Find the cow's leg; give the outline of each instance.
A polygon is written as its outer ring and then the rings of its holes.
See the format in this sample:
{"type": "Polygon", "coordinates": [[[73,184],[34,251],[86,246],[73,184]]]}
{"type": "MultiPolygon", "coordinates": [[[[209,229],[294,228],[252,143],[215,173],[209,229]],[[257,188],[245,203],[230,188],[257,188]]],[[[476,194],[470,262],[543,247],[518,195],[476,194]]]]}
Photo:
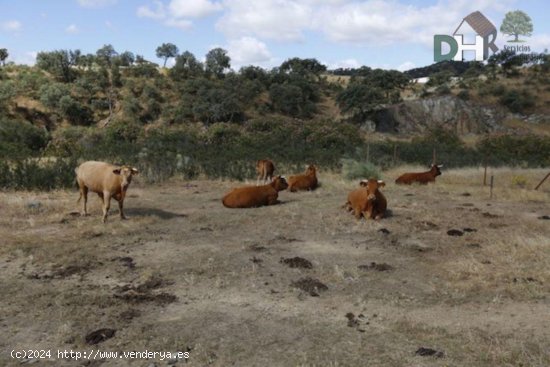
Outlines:
{"type": "Polygon", "coordinates": [[[118,203],[120,218],[123,219],[127,219],[125,215],[124,216],[123,207],[123,200],[122,197],[119,201],[118,199],[118,203]]]}
{"type": "Polygon", "coordinates": [[[82,216],[86,216],[88,215],[87,210],[87,199],[88,189],[85,185],[81,185],[80,188],[80,195],[79,200],[82,199],[83,199],[82,209],[81,214],[82,216]]]}
{"type": "Polygon", "coordinates": [[[359,207],[355,207],[354,210],[354,215],[358,221],[361,217],[362,213],[360,208],[359,207]]]}
{"type": "Polygon", "coordinates": [[[103,194],[103,222],[105,223],[107,218],[108,212],[110,208],[111,193],[107,191],[104,191],[103,194]]]}

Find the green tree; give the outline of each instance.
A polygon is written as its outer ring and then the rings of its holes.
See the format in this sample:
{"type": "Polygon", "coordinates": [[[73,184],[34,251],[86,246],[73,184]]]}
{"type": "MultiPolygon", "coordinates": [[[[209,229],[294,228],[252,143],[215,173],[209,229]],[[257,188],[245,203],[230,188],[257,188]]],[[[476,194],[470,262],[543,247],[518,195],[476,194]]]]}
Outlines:
{"type": "Polygon", "coordinates": [[[203,72],[203,66],[190,51],[185,51],[180,55],[176,57],[176,62],[174,66],[170,70],[170,76],[175,80],[183,80],[188,78],[201,76],[203,72]]]}
{"type": "Polygon", "coordinates": [[[15,85],[13,81],[8,80],[6,81],[0,81],[0,111],[1,111],[7,107],[11,100],[16,94],[16,89],[15,85]]]}
{"type": "Polygon", "coordinates": [[[50,109],[55,111],[59,109],[59,103],[63,96],[70,96],[70,91],[69,87],[65,84],[61,83],[52,83],[44,85],[40,88],[40,100],[44,106],[50,109]]]}
{"type": "Polygon", "coordinates": [[[518,10],[506,13],[505,18],[500,28],[500,31],[505,34],[515,37],[515,39],[508,42],[522,42],[518,39],[519,35],[531,36],[533,29],[533,25],[531,19],[525,12],[518,10]]]}
{"type": "Polygon", "coordinates": [[[36,62],[36,66],[54,75],[57,80],[67,83],[71,82],[76,78],[77,74],[73,66],[80,62],[81,55],[80,50],[58,50],[50,52],[39,52],[37,55],[36,62]]]}
{"type": "Polygon", "coordinates": [[[163,67],[166,67],[167,60],[170,58],[176,57],[178,55],[179,51],[177,46],[171,43],[163,43],[161,46],[157,47],[156,52],[156,56],[159,58],[164,59],[164,62],[163,67]]]}
{"type": "Polygon", "coordinates": [[[322,64],[314,58],[308,59],[301,59],[296,57],[287,60],[280,65],[279,71],[287,73],[297,73],[303,75],[309,75],[318,76],[327,70],[326,66],[322,64]]]}
{"type": "Polygon", "coordinates": [[[223,77],[223,74],[225,70],[230,68],[230,57],[227,55],[227,51],[221,48],[215,48],[211,50],[206,54],[206,71],[209,73],[214,75],[219,78],[223,77]]]}
{"type": "Polygon", "coordinates": [[[373,87],[363,83],[352,83],[343,91],[337,96],[337,102],[343,113],[349,113],[354,120],[359,120],[356,122],[361,122],[370,114],[387,102],[384,92],[379,88],[373,87]]]}
{"type": "Polygon", "coordinates": [[[0,48],[0,61],[4,67],[5,65],[5,60],[8,58],[9,54],[7,49],[5,48],[0,48]]]}
{"type": "Polygon", "coordinates": [[[97,50],[96,53],[97,60],[99,63],[110,67],[112,65],[114,58],[118,56],[118,52],[116,51],[112,45],[108,44],[97,50]]]}

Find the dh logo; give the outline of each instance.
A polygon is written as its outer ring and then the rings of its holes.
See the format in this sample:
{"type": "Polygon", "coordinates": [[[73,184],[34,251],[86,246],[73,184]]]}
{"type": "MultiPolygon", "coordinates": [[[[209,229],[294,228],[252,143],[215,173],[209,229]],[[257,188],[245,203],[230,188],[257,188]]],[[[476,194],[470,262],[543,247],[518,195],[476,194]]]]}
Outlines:
{"type": "Polygon", "coordinates": [[[475,61],[483,61],[489,57],[489,49],[494,53],[499,50],[495,43],[497,34],[497,30],[493,24],[480,12],[476,11],[465,17],[455,31],[452,36],[446,35],[434,35],[434,61],[437,62],[449,60],[463,61],[463,51],[475,51],[475,61]],[[476,34],[475,43],[471,44],[465,44],[463,40],[463,34],[456,34],[465,23],[470,26],[476,34]],[[443,43],[446,43],[450,49],[448,53],[442,54],[443,43]]]}

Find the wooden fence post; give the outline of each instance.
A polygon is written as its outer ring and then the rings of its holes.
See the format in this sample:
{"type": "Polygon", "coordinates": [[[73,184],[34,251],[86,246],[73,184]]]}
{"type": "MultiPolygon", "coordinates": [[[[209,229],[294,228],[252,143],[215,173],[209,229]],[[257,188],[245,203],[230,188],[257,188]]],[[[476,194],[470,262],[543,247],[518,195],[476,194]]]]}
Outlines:
{"type": "Polygon", "coordinates": [[[495,176],[491,175],[490,182],[490,199],[494,198],[493,197],[493,191],[494,177],[495,176]]]}
{"type": "Polygon", "coordinates": [[[535,188],[536,191],[542,184],[550,175],[550,171],[539,183],[535,188]]]}
{"type": "Polygon", "coordinates": [[[487,161],[485,158],[484,163],[484,171],[483,182],[483,186],[486,186],[487,172],[487,161]]]}

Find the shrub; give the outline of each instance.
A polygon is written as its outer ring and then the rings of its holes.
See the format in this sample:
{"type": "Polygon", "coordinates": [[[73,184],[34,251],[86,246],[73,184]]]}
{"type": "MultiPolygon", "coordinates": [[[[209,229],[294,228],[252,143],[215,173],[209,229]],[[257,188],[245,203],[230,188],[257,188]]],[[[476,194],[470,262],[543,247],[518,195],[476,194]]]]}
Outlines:
{"type": "Polygon", "coordinates": [[[342,173],[346,179],[368,179],[372,178],[379,179],[381,178],[380,170],[373,163],[362,161],[358,161],[351,159],[341,159],[342,173]]]}
{"type": "Polygon", "coordinates": [[[501,96],[500,103],[508,108],[511,112],[520,113],[524,113],[528,109],[535,105],[535,97],[531,93],[526,90],[510,90],[501,96]]]}

